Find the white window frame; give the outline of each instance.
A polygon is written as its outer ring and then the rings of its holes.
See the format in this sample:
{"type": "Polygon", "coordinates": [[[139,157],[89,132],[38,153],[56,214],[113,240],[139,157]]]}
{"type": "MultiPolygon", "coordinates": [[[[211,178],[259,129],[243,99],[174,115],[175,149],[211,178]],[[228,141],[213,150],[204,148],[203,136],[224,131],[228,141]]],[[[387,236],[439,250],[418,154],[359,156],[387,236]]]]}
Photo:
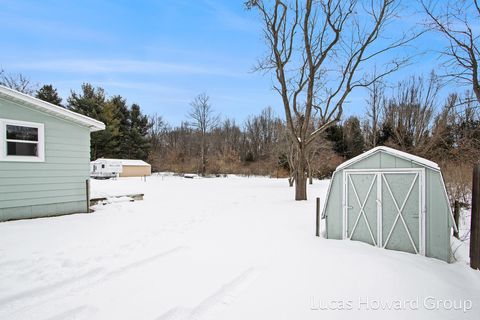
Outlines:
{"type": "MultiPolygon", "coordinates": [[[[5,162],[9,161],[14,162],[45,162],[45,147],[44,128],[44,124],[40,123],[30,122],[8,119],[4,119],[0,118],[0,156],[0,160],[5,162]],[[7,140],[6,131],[7,125],[12,125],[28,127],[35,128],[38,130],[38,142],[36,142],[37,146],[38,156],[15,156],[7,155],[7,140]]],[[[31,141],[23,141],[26,143],[36,143],[31,141]]]]}

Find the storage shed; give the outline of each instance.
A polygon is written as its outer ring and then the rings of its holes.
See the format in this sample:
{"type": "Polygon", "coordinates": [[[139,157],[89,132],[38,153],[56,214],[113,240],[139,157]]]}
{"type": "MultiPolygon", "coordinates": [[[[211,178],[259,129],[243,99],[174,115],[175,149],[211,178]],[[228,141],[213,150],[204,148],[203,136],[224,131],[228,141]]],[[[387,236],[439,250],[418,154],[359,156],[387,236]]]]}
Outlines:
{"type": "Polygon", "coordinates": [[[151,176],[151,165],[142,160],[128,159],[114,159],[100,158],[95,161],[101,161],[105,162],[116,163],[120,162],[122,165],[122,169],[119,175],[121,177],[136,177],[151,176]]]}
{"type": "Polygon", "coordinates": [[[102,130],[106,127],[101,122],[8,88],[0,86],[0,221],[16,219],[40,217],[83,212],[87,212],[87,201],[86,182],[89,178],[90,150],[90,132],[102,130]]]}
{"type": "Polygon", "coordinates": [[[451,258],[450,240],[452,227],[456,228],[453,218],[442,175],[439,166],[432,161],[390,148],[381,146],[370,150],[338,166],[332,177],[328,191],[323,214],[326,220],[326,237],[330,239],[346,239],[362,241],[383,248],[419,254],[449,262],[451,258]]]}

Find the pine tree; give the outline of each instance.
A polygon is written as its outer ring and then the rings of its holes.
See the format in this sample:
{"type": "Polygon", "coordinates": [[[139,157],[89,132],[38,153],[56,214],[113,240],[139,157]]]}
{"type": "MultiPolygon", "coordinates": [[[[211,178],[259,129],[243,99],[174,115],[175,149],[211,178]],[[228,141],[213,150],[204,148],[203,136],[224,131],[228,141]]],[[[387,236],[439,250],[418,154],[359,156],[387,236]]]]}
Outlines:
{"type": "Polygon", "coordinates": [[[100,120],[103,112],[103,108],[106,102],[105,94],[104,89],[99,87],[95,88],[89,83],[84,83],[81,88],[82,92],[78,93],[72,90],[70,96],[67,100],[69,109],[78,113],[91,117],[95,119],[100,120]]]}
{"type": "Polygon", "coordinates": [[[339,155],[343,156],[345,155],[346,147],[344,141],[343,134],[344,136],[343,130],[343,126],[340,124],[336,124],[326,129],[326,139],[332,143],[332,147],[335,152],[339,155]]]}
{"type": "Polygon", "coordinates": [[[91,138],[91,158],[96,159],[100,157],[104,157],[125,159],[129,158],[146,160],[149,154],[150,146],[148,139],[148,131],[151,126],[146,115],[143,115],[139,105],[133,104],[130,109],[127,104],[126,99],[119,95],[113,96],[107,99],[103,89],[99,87],[95,88],[91,85],[87,83],[82,85],[82,93],[77,93],[72,91],[71,95],[68,99],[68,107],[72,110],[103,122],[106,126],[105,130],[92,133],[91,138]]]}
{"type": "Polygon", "coordinates": [[[150,148],[150,144],[148,140],[148,132],[151,126],[146,115],[143,115],[140,109],[140,106],[136,104],[132,104],[130,114],[130,130],[129,134],[130,156],[132,158],[146,160],[148,156],[150,148]]]}
{"type": "Polygon", "coordinates": [[[50,84],[42,86],[40,89],[38,89],[35,94],[35,97],[44,101],[63,107],[62,104],[62,99],[59,95],[56,89],[50,84]]]}
{"type": "Polygon", "coordinates": [[[343,124],[334,125],[330,127],[326,130],[326,139],[332,143],[332,147],[335,152],[345,158],[349,159],[356,156],[360,154],[364,151],[365,147],[365,142],[359,119],[355,115],[346,120],[343,124]]]}
{"type": "Polygon", "coordinates": [[[348,118],[344,124],[343,129],[343,137],[345,149],[345,157],[348,159],[352,158],[360,154],[364,151],[365,146],[365,142],[363,134],[361,128],[360,122],[358,118],[354,116],[348,118]]]}
{"type": "Polygon", "coordinates": [[[112,114],[116,122],[116,128],[115,145],[111,149],[112,157],[117,158],[130,158],[129,154],[130,142],[129,134],[130,130],[130,113],[129,108],[125,99],[119,95],[110,97],[107,104],[110,106],[112,114]]]}
{"type": "MultiPolygon", "coordinates": [[[[76,112],[90,117],[103,122],[108,126],[107,120],[109,120],[105,113],[105,104],[106,106],[105,94],[103,88],[94,88],[91,84],[85,83],[82,86],[82,93],[77,93],[72,90],[70,96],[67,100],[69,109],[76,112]]],[[[111,128],[108,129],[91,133],[91,159],[93,160],[102,157],[110,156],[111,142],[111,128]]]]}

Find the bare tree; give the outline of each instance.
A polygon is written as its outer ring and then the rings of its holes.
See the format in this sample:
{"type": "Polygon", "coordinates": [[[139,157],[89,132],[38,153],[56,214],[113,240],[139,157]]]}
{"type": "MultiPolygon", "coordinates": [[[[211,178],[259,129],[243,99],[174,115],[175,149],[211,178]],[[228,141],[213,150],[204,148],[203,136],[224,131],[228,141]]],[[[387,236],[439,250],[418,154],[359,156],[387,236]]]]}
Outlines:
{"type": "Polygon", "coordinates": [[[251,115],[245,122],[244,129],[247,140],[249,152],[253,160],[269,158],[272,154],[273,145],[279,140],[280,131],[279,128],[282,124],[281,119],[277,118],[272,108],[268,107],[263,109],[259,115],[251,115]]]}
{"type": "Polygon", "coordinates": [[[480,102],[480,77],[479,73],[480,53],[480,34],[478,26],[478,22],[480,18],[480,1],[476,0],[446,0],[442,1],[420,0],[423,8],[428,17],[429,21],[428,26],[435,30],[444,36],[450,44],[441,53],[447,57],[447,76],[471,86],[478,102],[480,102]]]}
{"type": "Polygon", "coordinates": [[[213,113],[214,111],[209,101],[210,99],[206,92],[199,95],[190,103],[191,107],[189,114],[188,114],[191,120],[190,125],[195,128],[200,135],[200,172],[203,177],[206,173],[207,157],[207,133],[211,131],[219,122],[219,117],[213,113]]]}
{"type": "Polygon", "coordinates": [[[471,91],[467,91],[464,95],[453,93],[447,98],[442,110],[437,116],[432,131],[432,143],[436,146],[432,149],[430,157],[440,164],[444,173],[446,187],[452,206],[456,201],[465,206],[469,206],[471,195],[471,168],[476,163],[480,157],[480,115],[478,104],[471,91]]]}
{"type": "Polygon", "coordinates": [[[385,96],[385,85],[380,79],[373,82],[369,88],[369,96],[367,100],[367,108],[366,113],[367,119],[367,125],[365,128],[366,134],[365,141],[368,147],[373,148],[377,146],[378,142],[380,127],[380,123],[382,116],[382,111],[384,110],[386,101],[385,96]]]}
{"type": "Polygon", "coordinates": [[[437,76],[432,72],[427,80],[422,77],[413,77],[399,83],[394,92],[394,97],[388,101],[383,112],[382,125],[386,132],[390,132],[391,136],[382,138],[387,139],[386,143],[393,144],[403,150],[417,154],[427,155],[430,150],[433,146],[430,136],[433,120],[434,111],[437,107],[437,98],[440,88],[440,84],[437,76]]]}
{"type": "Polygon", "coordinates": [[[258,63],[257,70],[266,72],[273,71],[276,79],[274,89],[281,95],[290,138],[297,151],[295,170],[295,200],[307,200],[307,166],[306,159],[309,148],[325,129],[341,119],[344,103],[354,88],[368,86],[373,82],[399,69],[408,59],[403,58],[390,60],[375,77],[367,76],[366,65],[380,55],[404,45],[417,36],[403,35],[396,39],[387,39],[385,33],[388,24],[396,17],[398,9],[398,0],[376,0],[367,2],[354,0],[308,0],[304,1],[284,0],[250,0],[245,3],[247,8],[259,12],[263,25],[263,30],[267,46],[267,56],[258,63]],[[312,114],[318,112],[319,121],[311,122],[312,114]]]}
{"type": "Polygon", "coordinates": [[[166,136],[170,130],[168,123],[164,120],[162,116],[156,114],[149,116],[149,120],[150,126],[148,135],[150,146],[150,152],[148,157],[149,161],[152,165],[154,171],[158,171],[162,169],[166,153],[166,136]]]}
{"type": "Polygon", "coordinates": [[[30,95],[34,95],[37,86],[31,83],[30,79],[20,73],[16,74],[8,74],[2,69],[0,69],[0,84],[11,89],[30,95]]]}

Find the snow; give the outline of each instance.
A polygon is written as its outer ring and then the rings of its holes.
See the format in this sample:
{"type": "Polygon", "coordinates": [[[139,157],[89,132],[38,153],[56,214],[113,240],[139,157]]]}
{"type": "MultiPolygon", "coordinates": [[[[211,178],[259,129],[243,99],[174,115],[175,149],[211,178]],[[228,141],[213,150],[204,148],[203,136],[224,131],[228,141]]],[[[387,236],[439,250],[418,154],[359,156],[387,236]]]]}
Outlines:
{"type": "Polygon", "coordinates": [[[398,150],[388,147],[383,146],[379,146],[374,148],[355,157],[349,160],[344,162],[337,167],[336,170],[340,170],[345,168],[356,162],[373,154],[380,151],[383,151],[392,155],[426,166],[436,170],[440,170],[438,164],[434,162],[421,157],[417,156],[398,150]]]}
{"type": "Polygon", "coordinates": [[[150,166],[149,164],[142,160],[132,159],[117,159],[101,158],[96,159],[98,160],[92,161],[92,163],[104,161],[117,163],[121,163],[124,166],[150,166]]]}
{"type": "Polygon", "coordinates": [[[471,225],[470,219],[471,213],[469,209],[462,208],[460,214],[459,225],[458,223],[459,237],[461,239],[452,238],[452,250],[455,260],[462,261],[469,261],[469,252],[470,248],[469,244],[470,236],[470,223],[471,225]]]}
{"type": "Polygon", "coordinates": [[[260,177],[240,177],[187,179],[170,175],[148,177],[146,182],[139,178],[122,178],[115,180],[92,181],[92,189],[96,196],[117,196],[136,193],[145,193],[144,201],[110,203],[96,206],[94,213],[0,223],[0,319],[269,319],[407,319],[477,319],[480,312],[480,272],[472,271],[463,259],[451,264],[417,255],[380,249],[360,242],[331,240],[315,237],[315,197],[319,195],[323,204],[329,181],[315,181],[309,190],[309,201],[293,202],[293,190],[284,179],[272,179],[260,177]],[[376,310],[376,302],[387,303],[399,302],[398,310],[376,310]],[[449,310],[445,301],[455,302],[458,310],[449,310]],[[348,309],[349,302],[352,310],[321,310],[327,307],[348,309]]]}

